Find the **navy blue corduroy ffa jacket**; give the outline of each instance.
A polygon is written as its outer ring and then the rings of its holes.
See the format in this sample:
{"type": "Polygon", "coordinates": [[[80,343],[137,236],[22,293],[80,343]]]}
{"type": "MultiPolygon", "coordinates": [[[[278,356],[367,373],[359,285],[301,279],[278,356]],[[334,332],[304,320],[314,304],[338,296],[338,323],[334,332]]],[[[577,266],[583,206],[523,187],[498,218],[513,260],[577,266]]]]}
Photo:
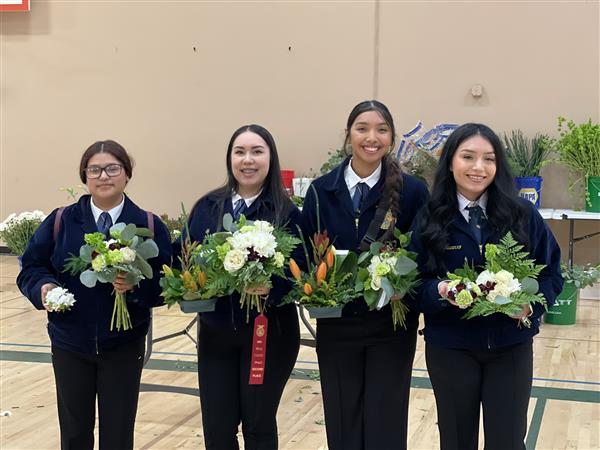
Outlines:
{"type": "MultiPolygon", "coordinates": [[[[74,294],[76,302],[68,312],[48,312],[48,330],[52,345],[66,350],[90,354],[100,353],[123,345],[145,335],[148,329],[150,317],[150,308],[163,304],[159,282],[162,264],[171,264],[171,248],[168,230],[158,217],[154,216],[155,241],[159,249],[159,256],[147,260],[153,270],[153,278],[141,281],[132,291],[127,292],[126,298],[133,328],[126,331],[110,331],[110,324],[114,303],[113,285],[109,283],[98,283],[93,289],[80,284],[79,275],[72,276],[63,270],[65,261],[71,254],[79,256],[79,249],[84,243],[84,234],[96,232],[97,228],[91,209],[89,195],[84,195],[75,203],[65,208],[62,215],[59,233],[55,242],[53,235],[54,225],[57,210],[53,211],[44,221],[33,236],[22,258],[23,267],[17,278],[18,287],[37,309],[44,310],[41,299],[41,287],[46,283],[52,283],[65,288],[74,294]]],[[[139,227],[148,227],[148,214],[125,196],[125,203],[117,222],[132,223],[139,227]]]]}
{"type": "MultiPolygon", "coordinates": [[[[532,324],[531,328],[519,327],[516,320],[502,314],[494,314],[490,316],[470,319],[461,319],[466,312],[439,298],[437,283],[447,278],[446,273],[434,273],[426,268],[427,252],[419,238],[419,232],[423,227],[420,215],[413,225],[413,238],[410,249],[418,253],[418,260],[422,283],[417,289],[416,304],[425,317],[424,337],[427,342],[441,347],[461,349],[492,349],[521,343],[526,341],[539,332],[540,320],[545,308],[540,304],[533,305],[532,324]]],[[[538,277],[540,288],[539,292],[543,293],[549,305],[553,305],[556,297],[562,289],[563,281],[560,269],[560,249],[551,231],[535,207],[528,201],[520,199],[529,211],[529,250],[536,263],[546,265],[538,277]]],[[[448,226],[449,236],[444,256],[444,260],[447,270],[452,272],[464,265],[465,258],[480,270],[484,267],[485,259],[479,249],[477,240],[470,226],[460,212],[456,211],[448,226]]],[[[482,243],[498,243],[501,238],[492,226],[482,227],[482,243]]]]}
{"type": "MultiPolygon", "coordinates": [[[[219,228],[222,220],[221,213],[221,202],[225,201],[222,210],[223,215],[227,213],[232,214],[231,198],[223,199],[215,194],[209,194],[199,200],[190,213],[189,220],[189,227],[191,240],[201,242],[207,234],[223,230],[219,228]]],[[[215,306],[215,311],[202,313],[201,317],[203,322],[219,326],[238,328],[246,326],[246,309],[240,308],[240,297],[238,293],[233,293],[232,295],[219,298],[215,306]]],[[[273,223],[275,216],[275,208],[269,193],[265,189],[243,214],[249,220],[262,220],[273,223]]],[[[292,286],[291,281],[275,276],[272,280],[273,285],[268,296],[267,309],[267,314],[280,304],[281,300],[290,290],[292,286]]],[[[281,225],[293,235],[298,236],[297,226],[301,223],[301,212],[292,204],[288,217],[284,219],[281,225]]],[[[303,260],[301,244],[293,252],[292,257],[301,264],[303,260]]],[[[257,315],[256,309],[251,308],[250,326],[253,322],[252,317],[257,315]]],[[[175,244],[174,249],[176,256],[180,251],[180,244],[175,244]]]]}
{"type": "MultiPolygon", "coordinates": [[[[317,230],[317,208],[319,212],[321,231],[327,231],[329,238],[337,249],[354,251],[360,254],[359,246],[375,214],[379,202],[384,194],[385,172],[385,165],[382,169],[381,177],[375,186],[370,190],[361,212],[356,227],[356,218],[351,199],[344,177],[345,168],[350,162],[349,158],[327,174],[320,177],[313,181],[312,185],[315,189],[309,188],[303,205],[303,230],[306,238],[311,237],[317,230]]],[[[416,214],[428,199],[428,192],[424,183],[412,176],[403,173],[403,187],[401,192],[400,213],[395,225],[403,233],[407,232],[416,214]]],[[[363,315],[369,310],[363,298],[359,298],[345,306],[343,312],[343,316],[363,315]]]]}

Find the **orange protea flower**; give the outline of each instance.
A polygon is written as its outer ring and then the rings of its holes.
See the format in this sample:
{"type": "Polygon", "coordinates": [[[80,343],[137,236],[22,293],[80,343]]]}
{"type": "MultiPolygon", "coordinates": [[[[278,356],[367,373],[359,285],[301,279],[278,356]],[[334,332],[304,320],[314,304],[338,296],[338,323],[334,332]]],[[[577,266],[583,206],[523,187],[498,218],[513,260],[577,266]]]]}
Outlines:
{"type": "Polygon", "coordinates": [[[316,282],[319,287],[325,278],[327,273],[327,265],[325,262],[321,262],[321,263],[318,268],[316,274],[316,282]]]}
{"type": "Polygon", "coordinates": [[[311,285],[309,283],[305,283],[304,286],[303,290],[306,295],[309,296],[311,295],[313,291],[311,285]]]}
{"type": "Polygon", "coordinates": [[[300,281],[301,277],[301,272],[299,267],[295,261],[294,259],[290,258],[289,263],[289,267],[291,272],[293,276],[296,280],[300,281]]]}
{"type": "Polygon", "coordinates": [[[187,270],[183,272],[181,276],[183,280],[184,287],[187,289],[195,291],[198,289],[197,284],[192,275],[189,271],[188,272],[187,270]]]}
{"type": "Polygon", "coordinates": [[[335,260],[335,249],[332,245],[327,253],[326,260],[326,262],[328,267],[331,268],[333,267],[335,260]]]}
{"type": "Polygon", "coordinates": [[[199,271],[197,274],[197,281],[200,287],[203,288],[206,284],[207,280],[207,276],[206,275],[203,271],[199,271]]]}

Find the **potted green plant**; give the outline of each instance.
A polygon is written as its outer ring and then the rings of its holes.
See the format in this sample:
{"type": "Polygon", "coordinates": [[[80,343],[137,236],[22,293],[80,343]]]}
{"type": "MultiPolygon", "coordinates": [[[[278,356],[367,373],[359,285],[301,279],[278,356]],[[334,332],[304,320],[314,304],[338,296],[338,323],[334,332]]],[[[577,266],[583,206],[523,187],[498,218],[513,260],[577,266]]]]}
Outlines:
{"type": "Polygon", "coordinates": [[[11,213],[0,225],[0,238],[6,245],[12,254],[17,255],[19,260],[19,266],[21,263],[21,257],[25,251],[31,238],[46,216],[42,211],[36,210],[32,212],[24,212],[19,214],[11,213]]]}
{"type": "Polygon", "coordinates": [[[558,117],[558,130],[560,136],[555,145],[559,161],[573,172],[577,178],[570,181],[570,191],[578,183],[583,182],[586,189],[585,202],[586,211],[595,212],[600,212],[600,124],[595,124],[590,120],[582,124],[575,124],[574,121],[558,117]]]}
{"type": "Polygon", "coordinates": [[[345,158],[349,156],[350,153],[347,153],[343,147],[328,152],[328,158],[326,162],[320,167],[320,171],[321,175],[326,174],[339,165],[345,158]]]}
{"type": "Polygon", "coordinates": [[[555,305],[549,308],[545,316],[545,322],[560,325],[570,325],[575,323],[576,317],[576,307],[580,289],[594,285],[600,280],[600,264],[595,265],[589,264],[582,266],[574,266],[570,269],[564,263],[562,266],[562,275],[565,282],[562,291],[557,298],[555,305]]]}
{"type": "Polygon", "coordinates": [[[515,177],[515,182],[520,196],[529,200],[539,209],[541,189],[543,179],[540,175],[540,169],[546,162],[551,150],[549,136],[538,133],[531,139],[525,136],[521,129],[511,131],[510,136],[505,133],[504,138],[507,156],[515,177]]]}

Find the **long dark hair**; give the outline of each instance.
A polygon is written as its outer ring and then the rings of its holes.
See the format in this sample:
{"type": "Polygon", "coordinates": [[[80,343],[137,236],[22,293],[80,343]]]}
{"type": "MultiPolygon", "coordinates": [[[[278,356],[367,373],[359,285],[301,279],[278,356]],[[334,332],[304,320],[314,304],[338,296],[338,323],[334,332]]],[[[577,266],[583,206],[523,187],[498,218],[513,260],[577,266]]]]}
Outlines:
{"type": "MultiPolygon", "coordinates": [[[[398,217],[400,210],[400,194],[402,190],[403,182],[401,169],[392,154],[388,153],[383,157],[382,162],[384,169],[385,178],[384,191],[389,197],[389,205],[394,216],[398,217]]],[[[378,113],[390,128],[392,135],[392,150],[395,146],[396,133],[392,115],[387,107],[382,103],[376,100],[368,100],[360,103],[355,106],[350,113],[347,121],[344,148],[350,143],[350,130],[359,115],[365,112],[374,111],[378,113]]]]}
{"type": "MultiPolygon", "coordinates": [[[[263,191],[261,195],[268,194],[271,198],[274,208],[274,216],[273,221],[276,226],[284,225],[290,211],[294,206],[285,190],[281,176],[279,159],[274,138],[266,128],[256,124],[249,124],[239,128],[232,134],[227,148],[226,157],[227,179],[224,185],[209,192],[206,196],[216,196],[218,199],[218,211],[219,223],[218,227],[220,228],[225,206],[225,202],[229,200],[233,193],[237,192],[239,185],[233,174],[231,159],[231,155],[234,143],[238,136],[246,132],[251,132],[256,134],[262,138],[268,146],[270,156],[269,165],[269,169],[262,188],[263,191]]],[[[197,201],[198,204],[204,197],[197,201]]]]}
{"type": "Polygon", "coordinates": [[[510,230],[516,240],[524,244],[528,244],[527,225],[527,210],[519,200],[510,167],[503,147],[499,138],[494,131],[485,125],[477,123],[467,123],[457,128],[448,138],[445,144],[437,167],[430,199],[423,211],[420,239],[424,248],[428,250],[429,257],[427,263],[429,269],[438,272],[445,272],[446,268],[443,262],[443,256],[448,240],[447,228],[458,209],[457,188],[451,168],[453,158],[461,143],[474,136],[479,135],[490,143],[495,153],[496,174],[493,180],[487,189],[488,197],[486,211],[488,221],[500,237],[510,230]]]}

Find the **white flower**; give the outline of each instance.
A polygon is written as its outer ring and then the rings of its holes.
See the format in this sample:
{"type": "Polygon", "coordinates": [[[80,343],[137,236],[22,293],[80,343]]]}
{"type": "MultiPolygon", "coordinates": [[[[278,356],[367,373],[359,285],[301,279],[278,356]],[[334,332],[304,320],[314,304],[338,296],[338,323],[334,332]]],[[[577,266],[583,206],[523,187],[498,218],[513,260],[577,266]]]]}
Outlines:
{"type": "Polygon", "coordinates": [[[258,221],[254,221],[253,225],[256,231],[262,232],[269,233],[273,232],[274,228],[273,227],[269,222],[257,220],[258,221]]]}
{"type": "Polygon", "coordinates": [[[223,263],[224,267],[227,272],[232,273],[238,270],[243,267],[247,259],[248,252],[243,250],[233,249],[226,253],[223,263]]]}
{"type": "Polygon", "coordinates": [[[367,269],[370,275],[371,275],[375,274],[376,270],[376,268],[381,262],[381,258],[378,256],[373,256],[371,259],[371,261],[367,269]]]}
{"type": "Polygon", "coordinates": [[[487,270],[484,270],[484,271],[480,273],[476,280],[476,284],[479,285],[484,285],[488,282],[490,282],[494,283],[496,280],[493,273],[487,270]]]}
{"type": "Polygon", "coordinates": [[[284,256],[281,252],[276,252],[274,258],[274,262],[276,267],[279,268],[283,267],[285,261],[284,256]]]}
{"type": "Polygon", "coordinates": [[[514,278],[513,274],[505,270],[501,270],[495,274],[495,281],[500,284],[507,285],[511,285],[514,278]]]}
{"type": "Polygon", "coordinates": [[[374,291],[379,291],[377,290],[381,289],[381,277],[377,276],[378,275],[373,275],[370,285],[371,285],[371,289],[374,291]]]}
{"type": "Polygon", "coordinates": [[[268,258],[274,256],[277,245],[276,239],[272,234],[265,232],[258,232],[252,234],[252,246],[254,249],[260,256],[268,258]]]}
{"type": "Polygon", "coordinates": [[[131,263],[135,260],[136,256],[136,251],[128,247],[124,247],[119,249],[123,257],[123,263],[131,263]]]}
{"type": "Polygon", "coordinates": [[[241,250],[246,250],[252,247],[252,239],[250,233],[245,233],[237,232],[227,239],[228,243],[230,244],[232,249],[241,250]]]}
{"type": "Polygon", "coordinates": [[[45,301],[49,311],[56,312],[60,312],[65,311],[70,309],[76,301],[73,294],[66,289],[60,287],[56,287],[47,293],[45,301]]]}

